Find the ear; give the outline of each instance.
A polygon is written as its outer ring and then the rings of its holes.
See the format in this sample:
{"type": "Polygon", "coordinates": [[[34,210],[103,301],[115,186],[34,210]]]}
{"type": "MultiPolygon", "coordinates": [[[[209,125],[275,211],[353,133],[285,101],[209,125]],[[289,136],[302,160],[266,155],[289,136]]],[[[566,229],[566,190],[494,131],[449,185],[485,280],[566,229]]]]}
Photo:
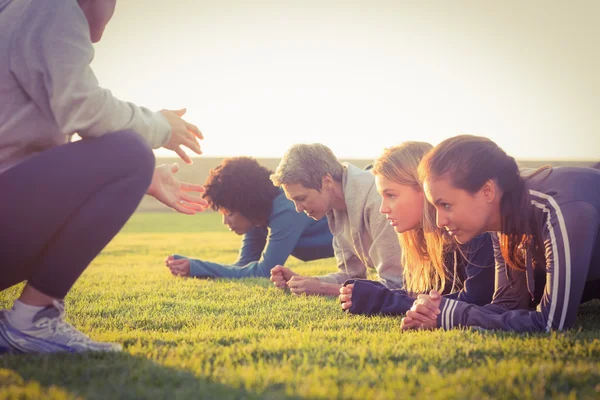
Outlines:
{"type": "Polygon", "coordinates": [[[487,203],[492,203],[495,199],[497,195],[498,191],[497,183],[493,180],[489,179],[490,180],[486,181],[479,191],[487,203]]]}
{"type": "Polygon", "coordinates": [[[329,189],[332,187],[333,183],[333,179],[329,173],[322,178],[322,188],[325,189],[329,189]]]}

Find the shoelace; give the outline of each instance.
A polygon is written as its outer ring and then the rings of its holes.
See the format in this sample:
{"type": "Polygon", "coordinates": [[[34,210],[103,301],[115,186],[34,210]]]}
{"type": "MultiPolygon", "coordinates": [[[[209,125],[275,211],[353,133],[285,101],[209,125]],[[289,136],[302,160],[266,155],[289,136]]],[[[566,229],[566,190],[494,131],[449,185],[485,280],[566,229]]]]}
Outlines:
{"type": "Polygon", "coordinates": [[[59,311],[59,315],[55,318],[46,318],[41,321],[37,326],[44,328],[44,327],[48,328],[51,333],[55,335],[60,334],[67,334],[75,339],[80,342],[88,343],[92,342],[92,340],[63,319],[64,317],[64,304],[54,299],[53,304],[59,311]]]}

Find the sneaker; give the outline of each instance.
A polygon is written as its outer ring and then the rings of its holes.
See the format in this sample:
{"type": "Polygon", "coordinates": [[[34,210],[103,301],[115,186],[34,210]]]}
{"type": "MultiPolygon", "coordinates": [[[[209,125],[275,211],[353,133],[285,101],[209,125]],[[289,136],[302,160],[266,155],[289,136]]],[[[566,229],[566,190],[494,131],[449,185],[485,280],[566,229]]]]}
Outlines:
{"type": "Polygon", "coordinates": [[[35,315],[33,321],[33,327],[25,330],[19,330],[13,327],[5,316],[0,319],[0,347],[8,343],[11,352],[34,353],[43,353],[66,352],[76,353],[92,351],[122,351],[121,344],[98,342],[92,340],[64,320],[64,305],[56,300],[53,305],[44,308],[35,315]]]}

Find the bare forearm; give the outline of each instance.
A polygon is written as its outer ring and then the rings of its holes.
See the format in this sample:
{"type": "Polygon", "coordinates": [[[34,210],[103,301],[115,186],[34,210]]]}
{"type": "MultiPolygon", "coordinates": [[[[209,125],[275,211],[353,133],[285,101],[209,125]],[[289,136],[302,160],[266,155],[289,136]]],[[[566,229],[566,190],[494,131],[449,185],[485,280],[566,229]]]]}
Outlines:
{"type": "Polygon", "coordinates": [[[320,294],[326,296],[339,296],[342,285],[338,284],[331,283],[321,282],[320,294]]]}

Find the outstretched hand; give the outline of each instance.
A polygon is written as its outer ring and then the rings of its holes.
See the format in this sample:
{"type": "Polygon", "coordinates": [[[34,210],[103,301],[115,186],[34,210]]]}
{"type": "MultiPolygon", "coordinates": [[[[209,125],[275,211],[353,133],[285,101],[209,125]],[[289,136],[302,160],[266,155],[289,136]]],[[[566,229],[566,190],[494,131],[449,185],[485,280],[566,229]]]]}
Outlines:
{"type": "Polygon", "coordinates": [[[175,163],[171,165],[164,164],[159,166],[155,169],[151,184],[147,192],[147,194],[152,196],[165,205],[183,214],[193,215],[197,212],[201,212],[205,210],[208,205],[207,201],[198,196],[192,196],[190,193],[194,192],[201,193],[205,191],[204,187],[200,185],[182,182],[176,179],[174,175],[179,169],[179,165],[175,163]]]}
{"type": "Polygon", "coordinates": [[[180,146],[186,147],[198,154],[202,154],[201,148],[198,139],[203,139],[203,135],[197,127],[181,118],[187,110],[184,108],[180,110],[161,110],[161,112],[165,117],[171,127],[171,136],[168,142],[164,144],[164,148],[171,150],[178,154],[187,164],[193,163],[191,159],[180,146]]]}

